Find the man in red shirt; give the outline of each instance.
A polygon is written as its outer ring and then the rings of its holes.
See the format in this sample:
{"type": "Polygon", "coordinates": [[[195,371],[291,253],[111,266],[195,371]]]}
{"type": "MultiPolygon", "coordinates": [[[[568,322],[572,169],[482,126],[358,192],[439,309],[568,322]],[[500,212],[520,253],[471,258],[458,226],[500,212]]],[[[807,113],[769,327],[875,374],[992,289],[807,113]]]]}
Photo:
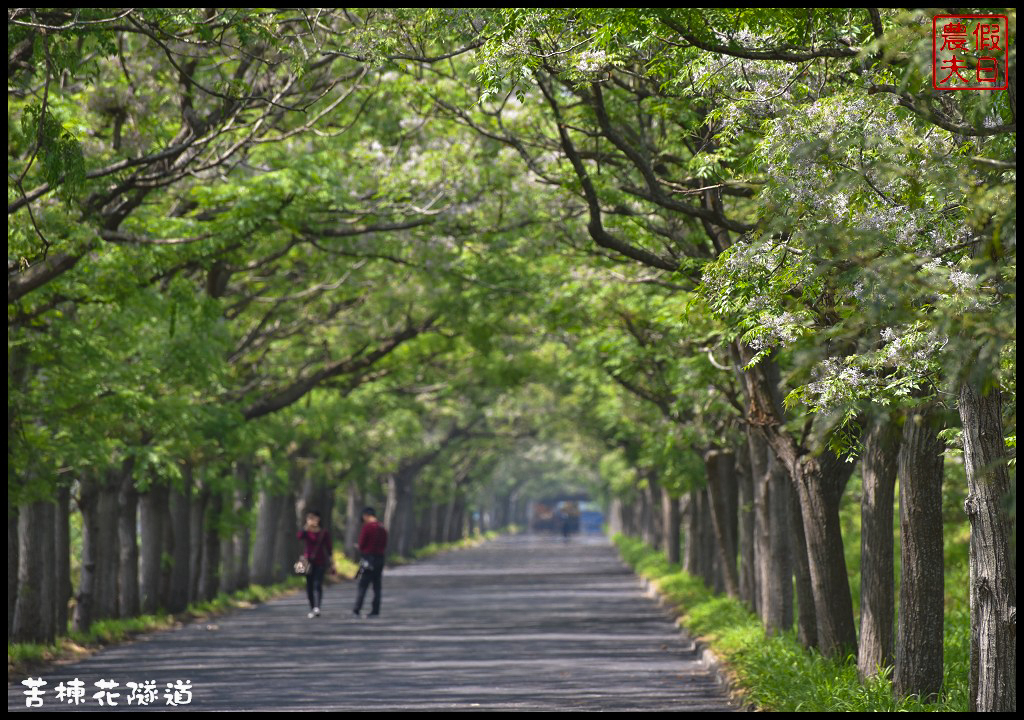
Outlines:
{"type": "Polygon", "coordinates": [[[381,599],[381,579],[384,566],[387,541],[387,531],[377,520],[374,508],[366,507],[362,514],[363,523],[358,543],[358,547],[361,554],[363,567],[360,577],[356,602],[353,611],[354,615],[359,616],[367,589],[372,582],[374,593],[371,610],[368,617],[379,616],[381,599]]]}

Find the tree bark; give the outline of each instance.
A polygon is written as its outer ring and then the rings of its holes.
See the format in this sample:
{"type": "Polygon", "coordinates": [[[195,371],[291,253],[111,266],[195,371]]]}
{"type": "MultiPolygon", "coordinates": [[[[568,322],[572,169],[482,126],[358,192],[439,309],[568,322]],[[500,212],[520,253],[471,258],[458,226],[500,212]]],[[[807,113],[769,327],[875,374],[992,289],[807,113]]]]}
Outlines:
{"type": "Polygon", "coordinates": [[[790,506],[792,534],[794,553],[794,573],[797,609],[797,632],[798,640],[805,648],[816,648],[818,644],[817,623],[806,540],[803,529],[802,514],[798,492],[790,487],[790,506]]]}
{"type": "Polygon", "coordinates": [[[203,540],[205,529],[205,518],[210,492],[201,479],[201,474],[197,484],[197,490],[192,500],[190,510],[190,528],[189,589],[189,603],[198,602],[200,595],[200,582],[202,569],[203,547],[203,540]]]}
{"type": "Polygon", "coordinates": [[[8,635],[13,637],[14,615],[18,593],[18,574],[19,570],[18,539],[18,524],[19,510],[16,505],[11,504],[11,498],[9,492],[8,519],[8,589],[9,607],[8,618],[8,635]]]}
{"type": "Polygon", "coordinates": [[[387,481],[388,493],[387,506],[384,523],[389,533],[389,551],[401,557],[408,557],[411,549],[410,545],[412,524],[413,489],[415,473],[399,470],[389,476],[387,481]]]}
{"type": "Polygon", "coordinates": [[[284,509],[278,517],[279,523],[276,533],[277,540],[275,544],[273,575],[274,582],[281,582],[288,578],[291,573],[294,562],[304,549],[304,545],[296,537],[297,530],[302,526],[294,512],[296,505],[296,496],[293,490],[284,498],[284,509]]]}
{"type": "Polygon", "coordinates": [[[96,609],[99,617],[112,617],[125,616],[118,607],[119,593],[119,564],[120,553],[118,545],[119,490],[121,479],[121,472],[119,468],[110,468],[106,474],[106,478],[99,492],[100,542],[101,551],[96,559],[103,569],[98,575],[98,581],[96,587],[96,609]]]}
{"type": "Polygon", "coordinates": [[[465,535],[466,531],[466,518],[467,512],[465,500],[460,494],[456,499],[454,515],[454,519],[451,529],[451,533],[448,538],[448,542],[455,542],[462,539],[465,535]]]}
{"type": "MultiPolygon", "coordinates": [[[[788,629],[793,625],[794,599],[793,583],[794,563],[793,498],[791,479],[783,466],[764,445],[763,475],[757,480],[758,487],[759,509],[758,531],[764,556],[760,561],[761,592],[760,599],[761,617],[767,635],[775,635],[788,629]]],[[[814,625],[813,597],[810,593],[809,574],[805,556],[805,589],[808,593],[807,598],[808,614],[806,621],[814,625]]]]}
{"type": "Polygon", "coordinates": [[[679,499],[673,496],[663,484],[661,488],[662,500],[663,522],[665,541],[665,550],[666,556],[670,563],[679,564],[681,539],[680,510],[679,499]]]}
{"type": "Polygon", "coordinates": [[[252,574],[253,582],[260,585],[267,585],[272,584],[274,575],[273,570],[275,554],[275,548],[278,542],[277,531],[279,524],[279,516],[284,510],[284,498],[273,494],[268,490],[260,490],[256,534],[253,551],[252,574]]]}
{"type": "Polygon", "coordinates": [[[886,413],[875,418],[865,436],[862,470],[861,537],[861,580],[860,641],[858,651],[858,672],[862,679],[873,676],[893,664],[894,571],[893,562],[893,520],[894,494],[900,442],[900,430],[895,418],[886,413]]]}
{"type": "Polygon", "coordinates": [[[155,613],[161,606],[161,578],[163,571],[162,563],[168,499],[168,487],[154,479],[147,492],[142,494],[140,500],[141,558],[141,572],[140,593],[142,610],[146,613],[155,613]]]}
{"type": "Polygon", "coordinates": [[[133,458],[126,458],[122,465],[118,496],[118,597],[119,612],[124,617],[133,617],[139,615],[141,610],[139,580],[139,553],[137,532],[138,522],[138,494],[135,484],[133,458]]]}
{"type": "Polygon", "coordinates": [[[357,560],[359,555],[357,546],[361,525],[361,513],[364,505],[362,495],[354,479],[348,481],[347,490],[346,520],[344,544],[345,553],[350,559],[357,560]]]}
{"type": "Polygon", "coordinates": [[[236,534],[235,539],[236,573],[233,584],[235,590],[243,589],[249,586],[251,581],[251,516],[253,497],[253,470],[250,464],[243,462],[238,462],[235,467],[236,479],[235,504],[235,512],[242,520],[240,528],[236,534]]]}
{"type": "Polygon", "coordinates": [[[853,470],[852,464],[844,462],[827,451],[819,460],[804,454],[798,462],[797,486],[800,497],[818,632],[819,649],[827,658],[856,652],[857,642],[853,616],[852,598],[846,567],[839,514],[839,507],[842,491],[853,470]]]}
{"type": "Polygon", "coordinates": [[[695,577],[701,577],[700,554],[700,539],[701,529],[699,516],[700,508],[699,489],[691,489],[683,508],[686,532],[685,533],[684,554],[683,552],[684,564],[683,569],[689,574],[695,577]]]}
{"type": "Polygon", "coordinates": [[[934,408],[924,408],[910,414],[905,422],[899,456],[901,554],[900,603],[893,687],[895,696],[919,695],[925,702],[935,700],[941,687],[943,672],[943,606],[944,594],[941,489],[943,473],[943,445],[938,436],[941,425],[934,408]]]}
{"type": "Polygon", "coordinates": [[[39,501],[20,507],[18,515],[18,543],[19,547],[18,582],[18,592],[14,615],[12,640],[19,642],[52,643],[56,636],[56,607],[57,593],[55,563],[55,523],[56,507],[51,503],[39,501]]]}
{"type": "Polygon", "coordinates": [[[116,547],[119,481],[115,480],[114,487],[108,487],[112,474],[106,473],[100,477],[85,475],[81,478],[78,503],[82,518],[82,557],[81,572],[74,619],[74,629],[85,632],[94,621],[116,616],[118,609],[118,565],[119,553],[116,547]]]}
{"type": "MultiPolygon", "coordinates": [[[[852,464],[843,462],[827,451],[817,458],[810,449],[800,444],[786,429],[778,396],[777,369],[773,360],[765,359],[744,372],[743,376],[749,403],[748,422],[761,433],[793,479],[799,499],[817,623],[817,640],[822,654],[831,657],[856,651],[856,634],[838,511],[842,493],[853,469],[852,464]]],[[[739,353],[746,363],[753,356],[749,348],[741,347],[739,353]]]]}
{"type": "Polygon", "coordinates": [[[641,492],[643,500],[643,535],[645,543],[653,549],[664,549],[662,521],[662,510],[660,506],[661,490],[655,473],[652,471],[646,474],[646,481],[641,492]]]}
{"type": "Polygon", "coordinates": [[[711,507],[711,517],[715,540],[716,556],[723,574],[725,590],[730,597],[739,598],[739,579],[736,564],[736,519],[734,458],[732,452],[719,450],[709,450],[704,456],[707,480],[707,490],[711,507]]]}
{"type": "Polygon", "coordinates": [[[98,502],[97,482],[88,473],[79,480],[78,508],[82,519],[82,538],[81,567],[73,617],[73,630],[82,632],[87,631],[94,619],[94,591],[97,566],[96,561],[98,535],[97,500],[98,502]]]}
{"type": "Polygon", "coordinates": [[[170,546],[166,549],[172,561],[165,604],[168,611],[174,613],[184,611],[188,604],[191,554],[191,523],[192,465],[186,462],[182,468],[182,486],[170,488],[169,505],[169,514],[170,546]]]}
{"type": "Polygon", "coordinates": [[[55,532],[56,600],[56,635],[61,636],[68,632],[69,610],[69,603],[72,597],[70,532],[70,507],[71,497],[70,488],[64,484],[60,484],[57,489],[56,523],[55,532]]]}
{"type": "Polygon", "coordinates": [[[698,526],[697,554],[698,570],[699,575],[704,581],[707,586],[717,593],[724,592],[724,581],[722,569],[717,561],[718,556],[712,519],[712,510],[708,491],[705,486],[699,491],[697,508],[698,526]]]}
{"type": "Polygon", "coordinates": [[[615,497],[610,500],[608,511],[608,531],[612,537],[625,533],[625,526],[623,518],[623,504],[620,498],[615,497]]]}
{"type": "MultiPolygon", "coordinates": [[[[234,582],[237,571],[237,559],[235,555],[236,548],[233,528],[229,527],[223,527],[219,536],[220,542],[219,552],[221,568],[218,581],[218,592],[226,594],[233,592],[234,588],[234,582]]],[[[224,491],[223,505],[233,504],[233,494],[228,491],[224,491]]]]}
{"type": "Polygon", "coordinates": [[[1016,535],[1008,510],[1012,507],[1010,485],[1002,422],[1001,394],[997,388],[984,393],[977,382],[964,382],[959,391],[959,408],[964,434],[964,454],[969,494],[964,506],[971,525],[970,556],[971,659],[969,683],[969,710],[974,711],[1014,711],[1016,703],[1015,566],[1009,540],[1016,535]]]}
{"type": "Polygon", "coordinates": [[[744,603],[755,613],[759,611],[759,595],[760,589],[758,584],[754,544],[755,517],[753,477],[751,469],[749,453],[741,451],[736,457],[736,463],[738,490],[738,551],[740,596],[744,603]]]}
{"type": "Polygon", "coordinates": [[[199,582],[198,599],[202,601],[212,600],[216,595],[219,587],[220,569],[220,547],[219,524],[223,501],[223,496],[221,492],[215,490],[210,492],[203,525],[201,570],[199,582]]]}

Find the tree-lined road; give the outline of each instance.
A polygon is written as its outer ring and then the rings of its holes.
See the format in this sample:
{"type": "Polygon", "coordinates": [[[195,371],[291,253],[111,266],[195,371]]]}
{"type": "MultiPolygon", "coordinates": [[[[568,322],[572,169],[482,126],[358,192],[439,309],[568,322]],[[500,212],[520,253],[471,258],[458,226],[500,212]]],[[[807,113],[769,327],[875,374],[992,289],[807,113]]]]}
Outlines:
{"type": "MultiPolygon", "coordinates": [[[[546,537],[519,536],[506,538],[385,572],[382,618],[356,620],[350,613],[355,588],[347,583],[326,588],[323,617],[308,621],[304,594],[297,594],[217,619],[151,635],[72,665],[43,673],[45,709],[73,709],[54,700],[54,687],[77,677],[85,683],[87,699],[78,709],[97,709],[95,681],[119,681],[119,709],[128,709],[126,683],[155,679],[160,698],[150,707],[166,709],[165,683],[191,680],[192,702],[180,709],[203,710],[654,710],[733,710],[713,675],[701,664],[691,642],[677,631],[670,617],[644,594],[635,576],[623,566],[604,538],[576,539],[569,543],[546,537]]],[[[24,686],[9,687],[9,710],[25,709],[24,686]]]]}

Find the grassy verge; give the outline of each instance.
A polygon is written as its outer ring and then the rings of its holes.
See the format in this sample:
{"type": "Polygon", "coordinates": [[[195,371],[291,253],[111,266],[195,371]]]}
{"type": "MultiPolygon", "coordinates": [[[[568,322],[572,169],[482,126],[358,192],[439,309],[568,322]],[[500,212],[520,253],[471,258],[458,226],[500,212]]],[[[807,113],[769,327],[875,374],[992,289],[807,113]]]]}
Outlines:
{"type": "MultiPolygon", "coordinates": [[[[792,633],[766,639],[758,618],[736,600],[711,593],[700,580],[689,575],[638,540],[617,536],[615,540],[624,559],[641,575],[655,583],[659,590],[678,610],[682,624],[693,634],[707,642],[727,667],[746,701],[765,711],[967,711],[967,676],[966,647],[969,619],[965,608],[958,602],[947,602],[945,643],[946,665],[944,690],[939,702],[927,705],[914,698],[894,701],[889,676],[881,676],[861,685],[858,679],[855,658],[829,659],[801,647],[792,633]]],[[[947,575],[947,588],[955,584],[947,575]]]]}
{"type": "Polygon", "coordinates": [[[399,556],[388,557],[388,565],[395,566],[405,564],[430,557],[449,550],[478,546],[484,542],[494,539],[503,533],[515,532],[515,527],[501,531],[490,531],[473,535],[454,542],[442,543],[432,543],[414,551],[411,557],[407,558],[399,556]]]}

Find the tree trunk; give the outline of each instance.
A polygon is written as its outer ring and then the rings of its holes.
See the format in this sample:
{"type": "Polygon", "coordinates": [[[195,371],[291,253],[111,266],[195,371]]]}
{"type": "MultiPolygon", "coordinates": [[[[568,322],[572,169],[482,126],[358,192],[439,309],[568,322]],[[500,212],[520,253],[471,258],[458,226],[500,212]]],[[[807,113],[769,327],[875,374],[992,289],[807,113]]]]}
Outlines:
{"type": "Polygon", "coordinates": [[[60,484],[57,489],[56,523],[55,532],[56,602],[56,635],[61,636],[68,632],[69,610],[69,603],[72,598],[70,531],[70,488],[64,484],[60,484]]]}
{"type": "MultiPolygon", "coordinates": [[[[763,474],[757,481],[759,502],[759,532],[762,536],[761,543],[765,557],[760,561],[761,593],[759,601],[762,620],[767,635],[774,635],[789,629],[793,625],[794,599],[793,583],[794,567],[793,495],[790,478],[785,468],[767,448],[762,446],[764,451],[763,474]]],[[[806,622],[814,626],[813,597],[810,592],[809,573],[804,552],[805,583],[807,612],[806,622]]],[[[799,526],[799,514],[794,519],[799,526]]],[[[802,525],[799,529],[802,537],[802,525]]]]}
{"type": "Polygon", "coordinates": [[[296,533],[302,525],[294,512],[296,504],[296,496],[294,492],[290,492],[284,499],[283,510],[278,517],[279,523],[276,533],[277,540],[275,544],[273,574],[274,582],[281,582],[287,579],[291,573],[294,562],[304,549],[303,543],[296,538],[296,533]]]}
{"type": "Polygon", "coordinates": [[[126,458],[122,465],[118,496],[118,516],[117,521],[118,543],[118,602],[120,614],[124,617],[133,617],[139,615],[141,610],[139,580],[139,552],[137,532],[138,522],[138,494],[135,484],[133,458],[126,458]]]}
{"type": "Polygon", "coordinates": [[[113,473],[107,473],[100,477],[84,476],[80,479],[79,508],[82,515],[82,558],[81,573],[75,611],[74,628],[84,632],[94,621],[116,616],[118,600],[118,572],[119,552],[116,546],[119,482],[113,473]],[[107,487],[113,477],[115,481],[113,487],[107,487]]]}
{"type": "Polygon", "coordinates": [[[79,488],[78,506],[82,521],[82,545],[80,574],[73,618],[73,630],[82,632],[87,631],[94,619],[94,596],[97,565],[96,560],[98,536],[98,487],[94,478],[87,474],[80,479],[79,488]]]}
{"type": "Polygon", "coordinates": [[[668,489],[663,484],[661,488],[664,533],[665,541],[665,554],[670,563],[679,564],[680,560],[680,547],[681,543],[680,536],[680,512],[679,499],[672,496],[668,489]]]}
{"type": "Polygon", "coordinates": [[[713,526],[711,504],[708,491],[706,486],[699,491],[697,508],[698,526],[697,553],[698,573],[708,587],[717,593],[724,592],[724,580],[722,570],[717,560],[718,554],[713,526]]]}
{"type": "Polygon", "coordinates": [[[210,492],[203,483],[200,476],[196,492],[191,503],[190,512],[190,528],[189,587],[188,591],[190,603],[197,602],[200,596],[200,585],[202,568],[203,548],[203,540],[205,528],[205,518],[210,492]]]}
{"type": "Polygon", "coordinates": [[[875,418],[865,437],[862,463],[861,552],[860,570],[861,576],[860,639],[858,654],[858,672],[862,679],[873,676],[893,664],[894,571],[893,562],[893,515],[895,482],[897,471],[900,436],[899,426],[890,414],[882,414],[875,418]]]}
{"type": "Polygon", "coordinates": [[[253,582],[259,585],[268,585],[273,583],[273,570],[275,554],[275,548],[278,542],[277,531],[279,524],[279,515],[284,511],[284,498],[273,494],[268,490],[261,490],[259,494],[256,534],[254,543],[252,567],[252,576],[253,582]]]}
{"type": "Polygon", "coordinates": [[[398,471],[389,476],[387,481],[388,491],[387,507],[384,524],[389,534],[389,551],[401,557],[408,557],[411,550],[410,543],[411,539],[412,519],[413,489],[415,474],[398,471]]]}
{"type": "Polygon", "coordinates": [[[943,631],[944,569],[941,508],[944,446],[938,435],[941,425],[934,408],[924,408],[910,414],[905,422],[899,456],[901,554],[901,575],[898,629],[893,686],[896,697],[918,695],[926,702],[936,699],[943,680],[943,631]]]}
{"type": "Polygon", "coordinates": [[[790,486],[790,506],[792,535],[794,552],[794,570],[797,610],[797,632],[798,640],[805,648],[816,648],[818,644],[817,623],[806,539],[804,535],[799,496],[790,486]]]}
{"type": "Polygon", "coordinates": [[[169,514],[170,546],[166,549],[171,559],[171,565],[165,604],[168,611],[174,613],[184,611],[188,604],[191,554],[191,516],[192,466],[188,463],[183,464],[182,485],[180,489],[176,487],[170,489],[169,502],[169,514]]]}
{"type": "Polygon", "coordinates": [[[662,512],[660,505],[661,491],[654,472],[649,472],[646,477],[646,481],[641,492],[643,503],[643,537],[646,544],[653,549],[663,549],[662,512]]]}
{"type": "Polygon", "coordinates": [[[732,452],[717,450],[709,450],[704,456],[708,486],[707,490],[711,506],[711,517],[715,540],[717,559],[721,569],[726,593],[731,597],[739,598],[739,579],[736,564],[736,525],[737,527],[734,458],[732,452]]]}
{"type": "Polygon", "coordinates": [[[443,532],[444,522],[443,509],[440,503],[435,502],[431,504],[430,514],[429,543],[436,543],[441,542],[440,538],[443,532]]]}
{"type": "MultiPolygon", "coordinates": [[[[219,592],[228,594],[234,591],[234,582],[237,571],[237,560],[234,553],[236,549],[234,532],[227,530],[222,530],[220,537],[220,547],[219,551],[221,563],[221,568],[218,587],[219,592]]],[[[229,496],[226,500],[233,502],[233,497],[229,496]]]]}
{"type": "Polygon", "coordinates": [[[212,600],[216,595],[219,587],[220,567],[220,549],[219,524],[223,501],[223,496],[221,492],[215,490],[210,492],[203,525],[201,569],[199,583],[199,600],[204,601],[212,600]]]}
{"type": "Polygon", "coordinates": [[[632,511],[629,522],[632,529],[631,533],[634,537],[638,537],[646,544],[650,545],[650,527],[647,521],[648,511],[648,507],[645,494],[637,490],[636,496],[630,506],[632,511]]]}
{"type": "Polygon", "coordinates": [[[363,499],[355,480],[349,480],[347,487],[346,522],[345,528],[344,549],[345,553],[350,559],[357,560],[359,555],[357,547],[361,524],[361,513],[364,505],[363,499]]]}
{"type": "Polygon", "coordinates": [[[18,557],[18,524],[19,510],[17,506],[11,504],[11,497],[9,491],[8,520],[8,595],[9,599],[8,626],[8,635],[13,637],[14,613],[17,601],[19,564],[18,557]]]}
{"type": "Polygon", "coordinates": [[[147,492],[140,496],[140,526],[142,534],[141,553],[141,577],[140,590],[142,611],[146,613],[155,613],[160,607],[162,598],[160,592],[163,569],[162,562],[164,547],[165,526],[168,501],[168,491],[166,485],[154,480],[147,492]]]}
{"type": "Polygon", "coordinates": [[[235,537],[236,574],[233,583],[235,591],[249,587],[251,580],[250,558],[251,552],[251,519],[253,496],[253,473],[251,464],[240,462],[235,466],[236,474],[235,511],[237,516],[241,518],[241,526],[235,537]]]}
{"type": "Polygon", "coordinates": [[[754,544],[755,512],[753,494],[753,480],[749,452],[740,452],[736,457],[736,465],[738,496],[738,540],[739,584],[740,598],[754,613],[759,611],[759,595],[760,589],[758,585],[754,544]]]}
{"type": "Polygon", "coordinates": [[[688,494],[688,498],[683,507],[686,531],[683,557],[684,561],[683,569],[692,576],[701,578],[700,547],[701,543],[700,504],[700,489],[691,489],[688,494]]]}
{"type": "Polygon", "coordinates": [[[985,394],[975,382],[965,382],[959,390],[959,410],[964,431],[964,455],[969,494],[964,506],[971,525],[970,560],[971,663],[969,685],[969,709],[973,711],[1014,711],[1016,703],[1015,566],[1009,541],[1016,533],[1007,510],[1013,508],[1002,422],[1001,395],[997,388],[985,394]]]}
{"type": "Polygon", "coordinates": [[[56,507],[51,503],[39,501],[20,507],[18,515],[18,543],[19,547],[18,582],[18,593],[14,612],[12,640],[18,642],[53,643],[56,636],[56,609],[57,593],[55,565],[55,533],[56,507]]]}
{"type": "Polygon", "coordinates": [[[111,467],[106,471],[98,491],[97,510],[99,520],[98,527],[97,578],[95,587],[94,610],[96,618],[119,617],[118,598],[119,554],[118,541],[118,497],[121,478],[120,469],[111,467]]]}
{"type": "Polygon", "coordinates": [[[854,467],[833,456],[827,451],[819,460],[805,455],[798,460],[797,486],[800,497],[816,617],[819,648],[825,657],[833,657],[856,651],[856,634],[853,618],[852,599],[846,567],[839,514],[839,507],[842,491],[854,467]]]}
{"type": "MultiPolygon", "coordinates": [[[[790,473],[799,497],[814,603],[819,647],[825,656],[831,657],[856,651],[856,634],[838,512],[841,496],[853,468],[827,451],[819,458],[795,439],[786,428],[782,408],[778,396],[777,368],[773,360],[765,359],[743,372],[743,378],[749,403],[748,420],[763,436],[790,473]]],[[[748,347],[741,346],[738,351],[745,363],[754,356],[748,347]]]]}
{"type": "Polygon", "coordinates": [[[455,542],[460,540],[466,535],[466,519],[467,511],[465,499],[459,494],[456,501],[455,510],[454,521],[452,525],[452,532],[448,539],[448,542],[455,542]]]}
{"type": "Polygon", "coordinates": [[[625,526],[623,516],[624,509],[622,499],[615,497],[610,500],[608,511],[608,532],[613,537],[617,535],[625,534],[625,526]]]}

